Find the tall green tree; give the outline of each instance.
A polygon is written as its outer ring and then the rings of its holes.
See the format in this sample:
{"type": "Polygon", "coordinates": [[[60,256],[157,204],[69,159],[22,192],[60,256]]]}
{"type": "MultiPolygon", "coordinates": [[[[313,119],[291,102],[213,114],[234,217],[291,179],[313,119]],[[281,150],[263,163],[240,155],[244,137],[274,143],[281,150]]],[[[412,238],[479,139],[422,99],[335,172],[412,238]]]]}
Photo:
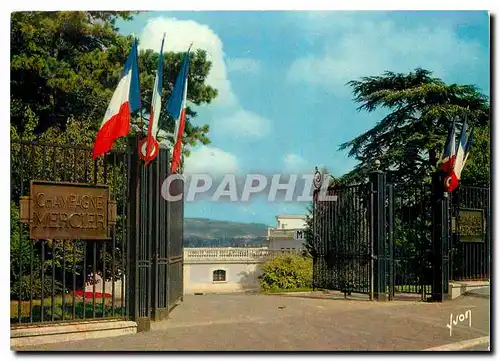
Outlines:
{"type": "MultiPolygon", "coordinates": [[[[105,279],[123,277],[123,264],[111,262],[112,258],[121,259],[124,251],[122,230],[127,226],[124,212],[126,172],[123,157],[107,156],[105,172],[103,157],[92,163],[89,151],[81,149],[55,149],[11,143],[11,299],[38,298],[42,289],[51,289],[51,284],[37,282],[41,274],[54,274],[57,287],[62,286],[66,277],[66,287],[73,287],[72,274],[76,274],[77,288],[81,287],[94,266],[105,279]],[[77,241],[72,242],[44,240],[34,242],[28,239],[26,226],[20,223],[18,200],[21,195],[26,195],[31,178],[61,181],[107,183],[113,198],[118,203],[115,248],[104,242],[98,247],[97,264],[94,265],[92,243],[77,241]],[[87,269],[83,269],[87,249],[87,269]],[[66,261],[66,274],[60,270],[66,261]],[[39,260],[45,251],[45,263],[39,260]],[[31,280],[30,266],[36,278],[31,280]],[[73,271],[71,257],[75,258],[73,271]]],[[[131,20],[133,14],[129,12],[95,12],[74,11],[70,12],[13,12],[11,19],[11,139],[20,139],[88,147],[92,145],[132,44],[133,38],[120,35],[116,26],[116,19],[131,20]]],[[[211,66],[203,50],[194,50],[190,59],[188,101],[197,105],[209,103],[216,97],[217,91],[204,83],[211,66]]],[[[147,120],[159,54],[151,50],[141,50],[139,57],[141,83],[142,109],[132,117],[136,126],[141,122],[140,114],[144,114],[143,126],[147,120]]],[[[178,73],[183,54],[170,52],[165,54],[163,99],[167,99],[178,73]]],[[[196,126],[190,122],[197,114],[188,107],[184,139],[184,144],[208,143],[208,125],[196,126]]],[[[168,131],[173,132],[174,121],[163,111],[160,119],[166,123],[168,131]]],[[[122,148],[126,141],[123,137],[116,142],[114,148],[122,148]]]]}
{"type": "MultiPolygon", "coordinates": [[[[130,50],[133,39],[119,34],[116,24],[117,19],[132,20],[132,12],[65,11],[61,12],[16,12],[11,15],[11,131],[23,137],[41,138],[49,129],[52,137],[54,133],[64,133],[70,121],[76,122],[87,132],[77,139],[57,139],[83,145],[91,146],[118,81],[119,75],[130,50]]],[[[211,102],[217,96],[217,91],[204,83],[211,66],[203,50],[194,50],[191,58],[189,80],[188,101],[197,105],[211,102]]],[[[141,50],[139,60],[141,83],[142,109],[135,117],[135,122],[139,124],[141,112],[147,118],[150,108],[151,96],[159,53],[151,50],[141,50]]],[[[197,114],[188,108],[184,139],[185,144],[209,143],[207,125],[195,126],[190,121],[197,114]]],[[[165,53],[164,72],[164,100],[170,95],[171,89],[168,85],[174,84],[183,54],[165,53]]],[[[161,112],[167,126],[167,131],[173,132],[173,121],[168,119],[166,112],[161,112]]]]}
{"type": "Polygon", "coordinates": [[[490,164],[489,140],[490,106],[488,96],[482,95],[474,85],[447,84],[439,78],[433,77],[429,70],[417,69],[407,74],[397,73],[387,71],[383,75],[365,77],[347,83],[353,88],[354,101],[359,104],[358,110],[370,112],[383,109],[389,110],[387,114],[371,129],[340,146],[340,150],[349,150],[348,156],[357,158],[359,163],[354,169],[343,177],[343,182],[358,182],[364,180],[373,168],[374,161],[378,159],[381,163],[381,169],[387,172],[389,180],[397,184],[404,184],[429,182],[431,174],[438,164],[451,121],[456,118],[457,133],[459,133],[463,119],[467,118],[469,126],[476,127],[476,133],[470,157],[464,170],[463,182],[473,182],[477,184],[489,184],[490,164]]]}

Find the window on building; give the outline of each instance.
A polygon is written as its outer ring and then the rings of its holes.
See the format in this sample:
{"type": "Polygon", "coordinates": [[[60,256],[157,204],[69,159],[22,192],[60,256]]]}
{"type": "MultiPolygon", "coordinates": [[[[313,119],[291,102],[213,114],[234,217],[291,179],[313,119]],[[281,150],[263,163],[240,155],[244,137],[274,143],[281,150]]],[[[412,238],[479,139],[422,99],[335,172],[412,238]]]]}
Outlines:
{"type": "Polygon", "coordinates": [[[286,228],[286,224],[281,224],[281,228],[284,229],[286,228]]]}
{"type": "Polygon", "coordinates": [[[216,282],[226,281],[226,271],[221,269],[213,271],[213,281],[216,282]]]}

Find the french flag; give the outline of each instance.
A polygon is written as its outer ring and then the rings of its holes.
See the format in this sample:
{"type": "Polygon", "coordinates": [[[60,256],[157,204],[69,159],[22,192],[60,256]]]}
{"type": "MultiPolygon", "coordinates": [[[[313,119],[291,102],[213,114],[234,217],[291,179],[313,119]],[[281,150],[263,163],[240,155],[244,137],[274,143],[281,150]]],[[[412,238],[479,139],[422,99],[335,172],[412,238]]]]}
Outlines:
{"type": "Polygon", "coordinates": [[[473,139],[474,129],[473,127],[472,129],[468,139],[465,149],[465,155],[463,163],[463,165],[462,169],[464,167],[469,155],[473,139]]]}
{"type": "Polygon", "coordinates": [[[449,171],[449,175],[445,181],[445,188],[447,192],[451,192],[458,187],[459,182],[462,170],[465,164],[466,157],[467,135],[467,123],[466,118],[462,126],[459,142],[456,151],[456,157],[451,170],[449,171]]]}
{"type": "Polygon", "coordinates": [[[449,130],[445,145],[443,157],[443,163],[441,168],[444,172],[449,173],[453,167],[453,163],[455,159],[455,147],[456,149],[455,142],[455,120],[453,120],[449,130]]]}
{"type": "Polygon", "coordinates": [[[111,150],[115,140],[128,134],[130,127],[130,114],[141,108],[139,82],[139,75],[137,43],[137,38],[133,45],[122,72],[116,89],[109,104],[95,142],[92,157],[93,160],[111,150]]]}
{"type": "Polygon", "coordinates": [[[161,98],[163,75],[163,50],[165,37],[165,33],[161,45],[153,92],[151,106],[147,135],[141,144],[140,151],[141,156],[145,161],[145,166],[147,166],[151,161],[155,159],[159,151],[159,145],[156,138],[158,130],[159,117],[161,112],[161,98]]]}
{"type": "Polygon", "coordinates": [[[187,92],[189,65],[189,48],[188,51],[184,57],[172,94],[167,104],[167,112],[175,119],[176,123],[174,134],[174,139],[175,143],[172,155],[171,173],[175,173],[180,165],[182,146],[182,137],[184,132],[185,124],[187,92]]]}

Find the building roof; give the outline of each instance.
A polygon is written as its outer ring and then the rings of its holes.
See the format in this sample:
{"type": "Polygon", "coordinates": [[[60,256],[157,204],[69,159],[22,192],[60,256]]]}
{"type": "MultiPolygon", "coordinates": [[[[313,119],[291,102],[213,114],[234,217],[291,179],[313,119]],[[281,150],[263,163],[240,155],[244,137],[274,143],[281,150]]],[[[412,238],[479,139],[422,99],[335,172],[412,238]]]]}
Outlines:
{"type": "Polygon", "coordinates": [[[306,219],[307,216],[305,215],[280,215],[276,216],[276,218],[280,218],[297,219],[306,219]]]}

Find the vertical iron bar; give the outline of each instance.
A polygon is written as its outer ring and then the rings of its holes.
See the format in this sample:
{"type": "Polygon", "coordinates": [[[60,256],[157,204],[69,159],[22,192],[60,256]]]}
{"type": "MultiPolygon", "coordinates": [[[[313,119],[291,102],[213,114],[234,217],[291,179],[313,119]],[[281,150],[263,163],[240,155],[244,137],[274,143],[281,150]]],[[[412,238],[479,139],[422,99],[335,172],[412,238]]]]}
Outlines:
{"type": "Polygon", "coordinates": [[[34,245],[32,240],[30,243],[30,301],[29,306],[30,312],[29,310],[30,323],[33,323],[33,287],[34,277],[33,273],[34,263],[33,265],[34,257],[34,245]]]}
{"type": "Polygon", "coordinates": [[[126,153],[124,155],[124,163],[126,164],[125,177],[125,186],[123,189],[123,206],[125,218],[122,222],[122,266],[123,270],[121,280],[121,316],[130,315],[130,312],[127,312],[129,305],[128,298],[130,294],[130,285],[129,281],[130,267],[130,231],[131,225],[130,221],[131,211],[127,195],[129,193],[131,169],[130,160],[130,147],[127,147],[126,153]],[[125,284],[128,285],[126,289],[127,294],[125,294],[125,284]]]}
{"type": "MultiPolygon", "coordinates": [[[[29,305],[30,311],[29,310],[30,323],[34,322],[33,321],[33,289],[34,277],[33,273],[34,263],[34,248],[33,241],[30,241],[30,301],[29,305]]],[[[31,175],[31,179],[35,179],[36,178],[36,174],[32,174],[34,173],[35,165],[35,146],[33,142],[31,148],[32,151],[31,162],[33,166],[33,170],[31,175]]],[[[28,224],[28,231],[29,233],[29,228],[30,226],[28,222],[28,224]]],[[[23,229],[21,227],[21,233],[23,229]]],[[[31,209],[29,211],[31,214],[31,209]]]]}
{"type": "Polygon", "coordinates": [[[40,322],[44,322],[44,302],[45,294],[44,296],[45,283],[45,279],[44,275],[45,271],[45,244],[44,240],[41,240],[41,318],[40,322]]]}
{"type": "Polygon", "coordinates": [[[389,256],[389,299],[393,300],[395,295],[394,272],[394,214],[393,193],[394,189],[393,184],[389,184],[388,187],[388,234],[389,256]]]}
{"type": "Polygon", "coordinates": [[[66,288],[66,260],[66,256],[65,258],[66,250],[66,240],[62,240],[63,246],[63,250],[62,248],[63,256],[63,261],[62,259],[63,264],[62,271],[62,319],[64,322],[65,316],[65,312],[66,306],[65,308],[66,288]]]}
{"type": "Polygon", "coordinates": [[[53,153],[52,166],[52,170],[54,182],[58,180],[57,175],[57,166],[56,149],[57,149],[55,145],[53,147],[53,153]]]}
{"type": "Polygon", "coordinates": [[[67,150],[66,148],[62,148],[63,153],[62,170],[62,179],[63,181],[67,181],[68,170],[67,169],[67,150]]]}
{"type": "Polygon", "coordinates": [[[76,253],[77,241],[73,239],[73,282],[72,303],[72,320],[76,319],[76,296],[75,292],[77,291],[76,276],[76,253]]]}
{"type": "MultiPolygon", "coordinates": [[[[160,237],[159,233],[160,215],[159,211],[160,205],[160,198],[159,194],[160,186],[159,180],[160,176],[159,169],[159,159],[157,158],[154,162],[148,166],[152,167],[152,178],[151,182],[153,187],[148,188],[152,199],[151,207],[154,207],[154,220],[152,220],[151,229],[153,237],[151,244],[152,252],[152,281],[151,285],[152,291],[152,317],[159,319],[158,311],[159,307],[159,282],[160,278],[158,273],[159,269],[158,263],[159,259],[159,245],[160,237]]],[[[162,152],[161,148],[158,152],[162,152]]]]}
{"type": "Polygon", "coordinates": [[[102,282],[102,316],[104,319],[105,315],[105,302],[106,296],[105,298],[106,291],[105,293],[106,267],[106,257],[107,253],[106,252],[106,248],[107,242],[102,242],[102,254],[101,254],[103,266],[102,267],[102,278],[101,276],[102,282]]]}
{"type": "MultiPolygon", "coordinates": [[[[23,261],[22,263],[23,258],[22,254],[23,246],[23,224],[20,218],[18,224],[20,229],[19,236],[19,283],[17,308],[18,316],[18,323],[22,323],[22,312],[21,308],[22,296],[23,284],[22,286],[23,274],[23,261]]],[[[20,156],[21,160],[20,171],[20,177],[21,181],[20,188],[20,196],[24,196],[24,174],[23,170],[24,166],[24,146],[22,143],[20,146],[20,156]]]]}
{"type": "Polygon", "coordinates": [[[88,244],[87,242],[83,242],[83,253],[84,251],[83,258],[83,273],[82,271],[83,279],[83,290],[82,295],[83,315],[83,319],[86,319],[86,291],[88,278],[87,265],[87,248],[88,244]]]}
{"type": "Polygon", "coordinates": [[[374,229],[374,185],[371,180],[369,184],[370,190],[370,223],[369,227],[370,239],[370,300],[373,301],[374,299],[374,266],[375,268],[374,259],[374,229]]]}
{"type": "MultiPolygon", "coordinates": [[[[116,239],[115,235],[116,227],[116,223],[112,225],[111,233],[112,231],[112,260],[111,269],[112,267],[111,282],[112,287],[111,294],[111,317],[114,317],[115,299],[115,274],[116,270],[115,265],[115,259],[116,239]]],[[[114,163],[113,171],[113,175],[112,177],[113,181],[116,181],[116,170],[118,162],[117,161],[117,157],[116,153],[113,153],[113,165],[114,163]]],[[[114,197],[115,196],[115,192],[113,192],[114,197]]]]}
{"type": "Polygon", "coordinates": [[[155,280],[152,270],[153,265],[155,256],[152,252],[153,241],[155,243],[155,235],[153,231],[153,222],[157,223],[157,219],[153,220],[155,213],[155,207],[153,204],[153,168],[154,164],[149,165],[147,170],[148,176],[147,188],[148,202],[148,216],[149,220],[147,228],[148,229],[146,241],[145,246],[146,252],[146,256],[149,262],[149,266],[147,269],[147,292],[146,303],[147,311],[146,316],[151,317],[151,309],[152,307],[151,296],[152,285],[155,280]]]}
{"type": "Polygon", "coordinates": [[[96,314],[96,273],[97,253],[97,243],[96,241],[92,241],[93,249],[93,256],[92,275],[93,283],[92,287],[93,291],[92,300],[92,318],[94,318],[95,320],[96,314]]]}
{"type": "MultiPolygon", "coordinates": [[[[111,316],[114,317],[115,313],[115,280],[116,282],[115,275],[116,269],[115,265],[116,259],[115,261],[116,239],[116,225],[112,225],[112,273],[111,277],[112,287],[111,296],[112,294],[111,301],[111,316]]],[[[123,292],[122,294],[122,299],[123,297],[123,292]]],[[[123,247],[122,250],[123,252],[123,247]]],[[[122,283],[123,285],[123,280],[122,283]]]]}
{"type": "Polygon", "coordinates": [[[52,282],[51,303],[51,313],[52,311],[51,320],[54,321],[55,319],[55,269],[56,249],[56,241],[52,239],[52,282]]]}
{"type": "Polygon", "coordinates": [[[88,159],[89,157],[84,155],[84,181],[87,182],[88,182],[89,173],[88,170],[88,159]]]}
{"type": "Polygon", "coordinates": [[[46,179],[46,171],[47,167],[46,162],[46,155],[47,157],[46,151],[46,147],[44,144],[42,147],[42,178],[45,179],[46,179]]]}
{"type": "Polygon", "coordinates": [[[98,170],[98,161],[96,158],[94,161],[93,179],[94,184],[97,184],[98,176],[97,174],[98,170]]]}

